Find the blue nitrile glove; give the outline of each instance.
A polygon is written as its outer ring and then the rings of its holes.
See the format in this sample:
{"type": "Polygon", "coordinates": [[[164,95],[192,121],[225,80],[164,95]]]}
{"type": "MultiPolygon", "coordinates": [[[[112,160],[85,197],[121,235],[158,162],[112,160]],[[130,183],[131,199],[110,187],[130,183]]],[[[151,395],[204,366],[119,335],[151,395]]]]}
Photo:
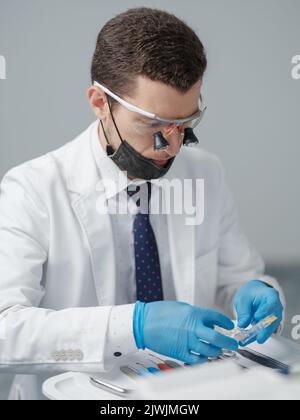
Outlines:
{"type": "Polygon", "coordinates": [[[258,280],[253,280],[241,287],[238,291],[234,299],[234,304],[238,318],[238,328],[247,328],[250,324],[254,325],[268,316],[275,315],[278,319],[278,320],[258,334],[257,338],[250,341],[246,344],[248,345],[256,340],[260,344],[264,344],[278,329],[282,321],[283,315],[283,307],[281,303],[279,293],[273,288],[258,280]]]}
{"type": "Polygon", "coordinates": [[[234,328],[233,322],[228,318],[220,313],[193,306],[186,303],[171,301],[162,301],[147,303],[143,303],[138,301],[135,306],[133,322],[135,340],[138,348],[143,349],[147,348],[160,354],[180,360],[189,364],[204,363],[208,360],[208,357],[218,357],[221,353],[221,349],[228,349],[234,351],[238,350],[238,342],[215,331],[213,326],[219,326],[225,329],[230,330],[234,328]],[[191,350],[199,355],[190,354],[191,350]]]}

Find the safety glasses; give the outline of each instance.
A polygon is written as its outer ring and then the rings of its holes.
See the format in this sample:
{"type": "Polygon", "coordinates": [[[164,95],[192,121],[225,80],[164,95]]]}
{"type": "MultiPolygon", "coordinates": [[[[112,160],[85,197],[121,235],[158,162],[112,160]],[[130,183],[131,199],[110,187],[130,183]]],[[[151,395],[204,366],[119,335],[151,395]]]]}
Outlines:
{"type": "MultiPolygon", "coordinates": [[[[160,117],[152,113],[150,113],[126,101],[118,96],[112,92],[106,87],[99,83],[94,80],[94,85],[100,88],[107,94],[114,99],[120,104],[130,111],[131,111],[148,118],[150,120],[143,122],[144,126],[154,129],[158,127],[165,128],[171,125],[175,126],[180,127],[180,126],[187,127],[194,129],[201,121],[207,109],[207,106],[203,109],[199,109],[196,113],[189,117],[183,119],[179,119],[171,120],[160,117]]],[[[199,105],[201,105],[201,101],[199,97],[199,105]]]]}

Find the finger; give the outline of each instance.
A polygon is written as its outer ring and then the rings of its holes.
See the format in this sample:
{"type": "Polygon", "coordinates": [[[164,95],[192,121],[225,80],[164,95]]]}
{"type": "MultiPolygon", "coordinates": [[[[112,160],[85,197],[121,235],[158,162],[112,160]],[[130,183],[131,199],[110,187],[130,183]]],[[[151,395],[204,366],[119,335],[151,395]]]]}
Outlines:
{"type": "Polygon", "coordinates": [[[218,326],[227,330],[231,330],[234,328],[234,324],[230,318],[220,313],[215,311],[207,310],[205,315],[203,319],[203,311],[201,312],[201,316],[202,322],[205,326],[209,327],[218,326]]]}
{"type": "Polygon", "coordinates": [[[242,297],[244,298],[236,298],[234,304],[237,315],[238,323],[238,327],[241,328],[247,328],[250,324],[253,317],[253,303],[252,299],[247,297],[242,297]]]}
{"type": "Polygon", "coordinates": [[[274,290],[275,293],[263,304],[257,310],[254,315],[255,320],[259,321],[265,318],[270,315],[283,312],[283,307],[280,301],[279,294],[274,290]]]}
{"type": "MultiPolygon", "coordinates": [[[[271,336],[273,334],[277,331],[282,321],[282,320],[283,306],[281,310],[279,307],[279,310],[271,312],[277,317],[277,321],[257,334],[257,336],[250,340],[241,344],[240,342],[241,347],[245,347],[249,345],[254,342],[258,341],[260,345],[261,344],[264,344],[271,336]],[[270,328],[270,330],[267,329],[270,328]]],[[[252,325],[256,325],[259,321],[252,321],[251,323],[252,325]]]]}
{"type": "Polygon", "coordinates": [[[192,351],[202,356],[211,357],[211,358],[215,358],[219,357],[221,353],[221,349],[209,344],[204,343],[195,336],[191,337],[190,338],[189,347],[191,351],[192,351]]]}
{"type": "Polygon", "coordinates": [[[216,331],[212,329],[208,328],[202,326],[202,327],[196,334],[199,339],[218,348],[223,349],[231,350],[233,351],[237,351],[238,347],[238,342],[235,340],[231,338],[219,333],[216,331]]]}
{"type": "Polygon", "coordinates": [[[238,344],[242,347],[246,347],[257,341],[257,338],[255,337],[247,341],[242,342],[244,343],[240,343],[238,344]]]}
{"type": "Polygon", "coordinates": [[[271,325],[263,330],[258,334],[256,339],[259,344],[263,344],[270,339],[275,332],[276,332],[280,325],[281,321],[277,321],[277,322],[271,325]]]}
{"type": "Polygon", "coordinates": [[[185,353],[183,357],[178,360],[182,360],[181,361],[191,365],[202,364],[208,362],[208,358],[204,356],[200,356],[189,353],[185,353]]]}

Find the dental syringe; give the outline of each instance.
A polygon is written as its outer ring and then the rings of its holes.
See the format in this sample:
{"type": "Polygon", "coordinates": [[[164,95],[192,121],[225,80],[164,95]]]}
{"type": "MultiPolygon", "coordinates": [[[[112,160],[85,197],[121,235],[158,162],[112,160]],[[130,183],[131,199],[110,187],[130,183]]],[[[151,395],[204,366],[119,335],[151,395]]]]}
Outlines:
{"type": "Polygon", "coordinates": [[[278,318],[274,315],[270,315],[253,326],[249,329],[245,329],[235,328],[236,329],[230,331],[221,329],[220,328],[216,328],[216,330],[223,334],[232,338],[233,338],[240,343],[240,345],[244,346],[250,341],[255,338],[256,338],[259,333],[260,332],[272,324],[277,321],[278,318]]]}
{"type": "Polygon", "coordinates": [[[248,342],[257,337],[260,332],[272,324],[278,319],[275,315],[271,315],[262,320],[248,330],[240,330],[240,331],[235,337],[236,340],[242,345],[246,345],[248,342]]]}

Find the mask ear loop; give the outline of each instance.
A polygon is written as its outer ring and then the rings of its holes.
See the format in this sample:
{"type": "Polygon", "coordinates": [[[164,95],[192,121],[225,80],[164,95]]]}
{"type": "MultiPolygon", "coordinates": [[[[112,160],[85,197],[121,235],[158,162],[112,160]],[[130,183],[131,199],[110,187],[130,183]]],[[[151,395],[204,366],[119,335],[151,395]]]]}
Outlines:
{"type": "MultiPolygon", "coordinates": [[[[107,143],[106,150],[108,156],[114,155],[115,151],[114,149],[109,142],[106,132],[103,125],[102,120],[100,120],[100,121],[105,138],[107,143]]],[[[115,121],[112,111],[110,101],[107,95],[105,94],[109,108],[110,112],[114,125],[116,129],[121,142],[123,142],[123,140],[121,136],[115,121]]]]}
{"type": "Polygon", "coordinates": [[[104,135],[107,143],[106,148],[107,157],[108,156],[114,155],[115,151],[111,145],[110,144],[107,137],[106,132],[103,125],[102,120],[100,120],[100,121],[104,135]]]}
{"type": "Polygon", "coordinates": [[[111,116],[115,127],[121,142],[123,142],[123,140],[116,124],[112,111],[110,102],[110,98],[107,97],[107,96],[106,94],[108,104],[111,116]]]}

